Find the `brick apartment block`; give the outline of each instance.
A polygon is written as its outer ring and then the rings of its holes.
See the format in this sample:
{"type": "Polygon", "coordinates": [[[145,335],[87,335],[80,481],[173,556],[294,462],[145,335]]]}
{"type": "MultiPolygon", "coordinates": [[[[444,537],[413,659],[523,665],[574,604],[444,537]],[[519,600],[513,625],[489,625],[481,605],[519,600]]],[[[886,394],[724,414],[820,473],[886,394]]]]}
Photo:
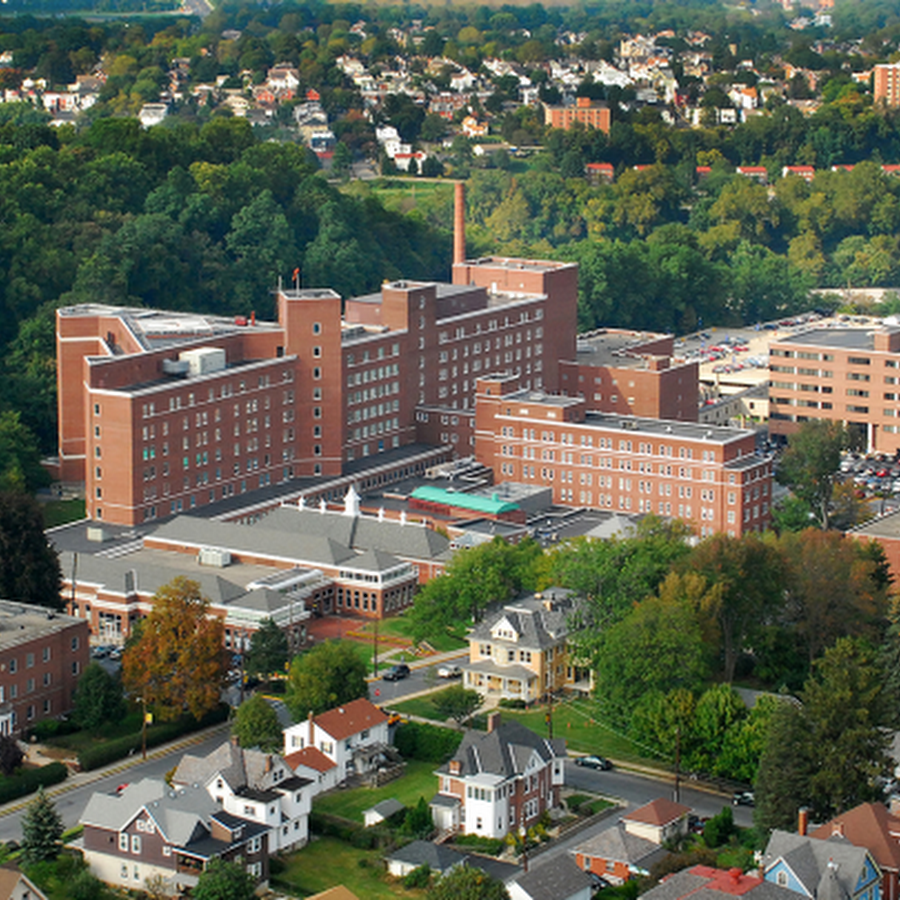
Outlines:
{"type": "Polygon", "coordinates": [[[521,389],[515,375],[498,375],[479,378],[476,414],[476,460],[493,469],[496,479],[550,485],[555,503],[674,517],[694,524],[701,537],[722,531],[734,536],[764,529],[770,520],[772,462],[755,454],[755,432],[741,429],[593,412],[584,398],[550,395],[531,389],[521,389]]]}

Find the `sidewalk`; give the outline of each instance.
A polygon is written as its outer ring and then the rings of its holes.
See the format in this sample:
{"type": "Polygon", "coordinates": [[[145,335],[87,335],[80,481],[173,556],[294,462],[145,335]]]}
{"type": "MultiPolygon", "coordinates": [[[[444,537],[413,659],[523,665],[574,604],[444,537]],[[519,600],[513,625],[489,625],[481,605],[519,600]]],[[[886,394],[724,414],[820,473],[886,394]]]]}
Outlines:
{"type": "MultiPolygon", "coordinates": [[[[46,790],[47,797],[55,797],[100,780],[110,775],[125,772],[145,762],[140,752],[101,768],[89,771],[72,774],[63,782],[46,790]]],[[[224,722],[185,736],[169,743],[158,746],[147,752],[147,761],[154,760],[185,750],[219,733],[226,734],[230,727],[230,722],[224,722]]],[[[32,801],[34,794],[30,794],[0,806],[0,817],[12,814],[22,810],[32,801]]]]}

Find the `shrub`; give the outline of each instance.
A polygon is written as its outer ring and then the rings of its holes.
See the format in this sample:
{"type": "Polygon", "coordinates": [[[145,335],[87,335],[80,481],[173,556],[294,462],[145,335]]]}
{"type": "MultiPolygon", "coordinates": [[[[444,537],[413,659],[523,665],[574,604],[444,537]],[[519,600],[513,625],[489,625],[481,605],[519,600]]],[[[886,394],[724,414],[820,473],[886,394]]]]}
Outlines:
{"type": "Polygon", "coordinates": [[[506,709],[523,710],[527,708],[527,705],[525,701],[519,698],[502,698],[499,702],[499,706],[506,709]]]}
{"type": "MultiPolygon", "coordinates": [[[[82,770],[87,771],[101,767],[140,750],[142,746],[142,736],[140,732],[100,743],[96,743],[82,750],[78,755],[78,760],[82,770]]],[[[221,704],[216,709],[206,714],[199,721],[190,716],[186,716],[174,722],[153,725],[147,728],[146,743],[148,749],[155,746],[174,740],[186,733],[204,728],[226,720],[229,713],[228,706],[221,704]]]]}
{"type": "Polygon", "coordinates": [[[403,879],[403,886],[408,889],[426,888],[429,885],[431,873],[430,868],[426,863],[409,872],[403,879]]]}
{"type": "Polygon", "coordinates": [[[42,786],[46,787],[64,781],[68,773],[66,766],[59,762],[54,762],[37,769],[25,769],[14,775],[0,778],[0,804],[7,802],[33,792],[42,786]]]}
{"type": "Polygon", "coordinates": [[[468,834],[456,837],[454,842],[459,845],[473,848],[482,852],[488,855],[495,856],[502,852],[504,845],[504,840],[499,838],[490,838],[479,835],[468,834]]]}
{"type": "Polygon", "coordinates": [[[404,758],[436,763],[442,763],[451,757],[458,747],[462,739],[461,733],[435,725],[409,722],[400,725],[396,730],[394,741],[396,748],[404,758]]]}
{"type": "Polygon", "coordinates": [[[727,843],[736,830],[734,824],[731,806],[725,806],[720,813],[710,819],[704,826],[703,835],[704,841],[708,847],[715,848],[727,843]]]}

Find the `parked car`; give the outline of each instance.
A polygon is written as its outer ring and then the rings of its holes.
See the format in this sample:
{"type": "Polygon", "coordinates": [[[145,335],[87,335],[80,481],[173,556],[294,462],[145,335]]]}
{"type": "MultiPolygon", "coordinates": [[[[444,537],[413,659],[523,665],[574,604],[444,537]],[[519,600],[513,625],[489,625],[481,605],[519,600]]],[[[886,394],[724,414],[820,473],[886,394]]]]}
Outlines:
{"type": "Polygon", "coordinates": [[[461,667],[459,665],[451,664],[440,666],[437,670],[437,677],[444,679],[449,679],[461,677],[462,673],[461,667]]]}
{"type": "Polygon", "coordinates": [[[402,680],[410,676],[410,669],[408,665],[404,663],[394,665],[382,675],[382,680],[387,681],[395,681],[402,680]]]}
{"type": "Polygon", "coordinates": [[[733,794],[732,801],[733,805],[738,806],[742,805],[751,807],[755,805],[754,798],[754,793],[751,791],[740,791],[733,794]]]}
{"type": "Polygon", "coordinates": [[[613,768],[612,763],[606,758],[594,755],[586,755],[588,756],[576,757],[574,761],[576,765],[599,770],[609,770],[613,768]]]}

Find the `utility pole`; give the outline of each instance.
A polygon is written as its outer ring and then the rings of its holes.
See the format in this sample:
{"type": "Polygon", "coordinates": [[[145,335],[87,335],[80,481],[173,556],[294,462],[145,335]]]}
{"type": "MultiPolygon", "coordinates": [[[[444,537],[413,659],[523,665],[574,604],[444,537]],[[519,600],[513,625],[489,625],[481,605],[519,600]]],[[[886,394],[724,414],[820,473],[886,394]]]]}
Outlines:
{"type": "Polygon", "coordinates": [[[679,723],[676,727],[675,769],[675,780],[674,799],[676,803],[680,803],[680,767],[681,745],[681,726],[679,723]]]}
{"type": "Polygon", "coordinates": [[[378,620],[377,617],[374,621],[373,644],[373,676],[377,677],[378,673],[378,620]]]}

